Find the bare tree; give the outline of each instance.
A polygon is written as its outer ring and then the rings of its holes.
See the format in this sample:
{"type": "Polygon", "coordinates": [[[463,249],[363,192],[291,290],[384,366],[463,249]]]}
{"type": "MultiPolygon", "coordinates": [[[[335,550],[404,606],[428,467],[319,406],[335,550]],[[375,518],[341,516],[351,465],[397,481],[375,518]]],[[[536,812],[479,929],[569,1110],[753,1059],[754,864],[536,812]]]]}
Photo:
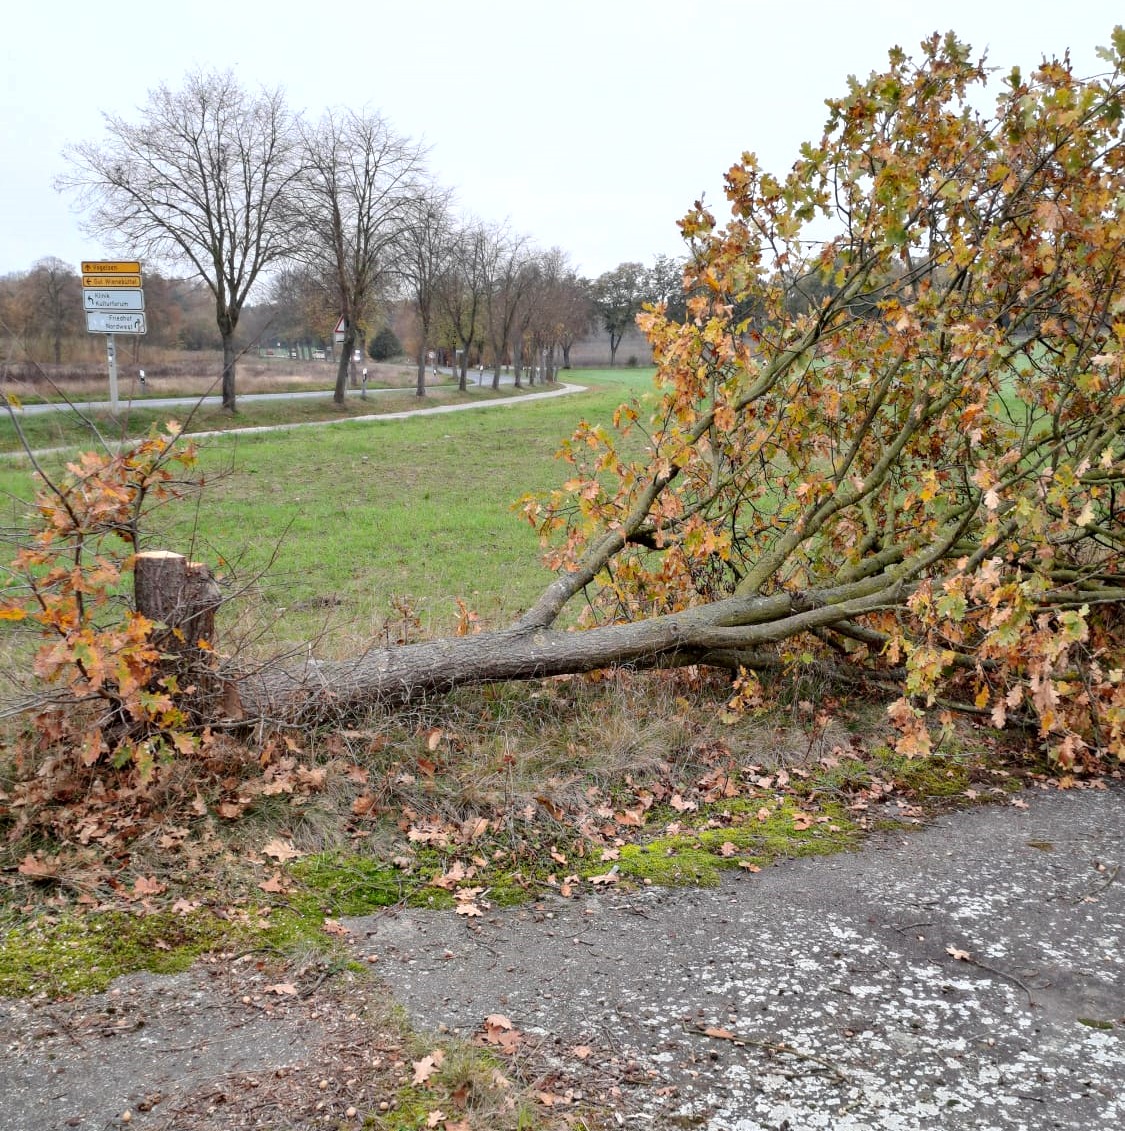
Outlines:
{"type": "Polygon", "coordinates": [[[439,302],[460,355],[458,379],[461,392],[466,390],[470,349],[481,332],[487,305],[489,284],[497,254],[496,245],[485,226],[476,221],[469,221],[454,234],[438,291],[439,302]]]}
{"type": "Polygon", "coordinates": [[[63,153],[71,169],[56,180],[58,189],[76,191],[88,212],[87,229],[112,247],[143,261],[187,266],[212,292],[223,351],[222,397],[225,410],[236,411],[236,331],[244,304],[263,271],[287,257],[293,248],[287,196],[299,168],[295,126],[280,89],[248,95],[232,72],[191,72],[179,91],[162,86],[151,92],[137,122],[105,114],[106,140],[73,145],[63,153]]]}
{"type": "Polygon", "coordinates": [[[558,343],[562,352],[562,368],[571,369],[570,350],[575,341],[582,339],[589,333],[594,317],[594,311],[587,281],[570,271],[558,283],[556,299],[557,309],[558,343]]]}
{"type": "Polygon", "coordinates": [[[529,326],[535,356],[543,381],[553,381],[556,368],[556,353],[562,352],[565,364],[569,365],[569,348],[574,339],[588,328],[592,313],[588,295],[570,264],[566,253],[555,247],[540,258],[540,280],[535,292],[537,298],[529,326]]]}
{"type": "Polygon", "coordinates": [[[395,272],[401,290],[414,307],[419,327],[418,360],[416,394],[420,397],[425,396],[425,375],[438,291],[446,260],[450,252],[453,227],[450,211],[450,192],[431,187],[420,193],[410,204],[409,219],[399,244],[395,272]]]}
{"type": "Polygon", "coordinates": [[[27,281],[31,290],[31,297],[38,331],[47,335],[51,344],[54,363],[59,364],[62,358],[62,342],[64,337],[80,331],[81,301],[79,279],[72,267],[57,257],[48,257],[35,262],[27,281]]]}
{"type": "Polygon", "coordinates": [[[396,134],[378,113],[329,110],[316,126],[303,130],[304,170],[299,180],[301,222],[309,235],[301,254],[331,279],[344,325],[344,341],[334,389],[334,402],[344,404],[349,363],[356,341],[369,323],[381,290],[388,285],[397,250],[414,217],[423,169],[424,150],[417,144],[396,134]]]}
{"type": "Polygon", "coordinates": [[[493,366],[492,388],[499,388],[501,370],[505,357],[511,349],[512,334],[524,284],[527,278],[528,244],[524,237],[512,236],[502,229],[494,229],[493,236],[496,246],[496,255],[490,260],[491,269],[486,306],[487,335],[492,354],[493,366]]]}
{"type": "Polygon", "coordinates": [[[541,261],[542,255],[540,251],[526,263],[521,271],[517,305],[513,320],[511,341],[512,345],[514,383],[517,388],[522,387],[522,372],[526,364],[529,371],[529,383],[534,383],[534,368],[531,351],[533,347],[529,340],[533,332],[532,328],[540,308],[546,283],[545,273],[541,261]]]}

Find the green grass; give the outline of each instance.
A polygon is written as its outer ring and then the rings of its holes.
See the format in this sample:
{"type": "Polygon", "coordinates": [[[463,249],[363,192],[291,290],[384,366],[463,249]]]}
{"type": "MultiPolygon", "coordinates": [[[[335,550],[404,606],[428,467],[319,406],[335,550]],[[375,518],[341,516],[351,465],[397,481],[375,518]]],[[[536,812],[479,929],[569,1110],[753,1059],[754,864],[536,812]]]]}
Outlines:
{"type": "MultiPolygon", "coordinates": [[[[207,483],[199,498],[165,508],[153,515],[154,532],[146,547],[178,550],[220,568],[231,592],[242,594],[221,616],[220,644],[265,656],[323,635],[315,650],[322,656],[353,654],[358,647],[398,637],[409,615],[398,612],[405,605],[417,616],[423,633],[450,631],[457,621],[457,596],[478,613],[485,627],[506,622],[527,605],[550,579],[541,565],[537,535],[511,508],[523,493],[557,487],[569,474],[554,453],[580,420],[608,421],[619,402],[651,387],[651,370],[577,371],[565,378],[589,387],[586,393],[494,409],[382,421],[341,422],[277,433],[217,436],[201,440],[201,466],[207,483]]],[[[2,525],[19,530],[32,489],[28,468],[21,462],[0,466],[0,489],[8,498],[2,525]]],[[[310,411],[302,401],[263,408],[253,401],[239,415],[239,425],[270,423],[266,409],[291,421],[310,411]]],[[[404,400],[408,408],[418,408],[417,397],[386,393],[385,402],[404,400]]],[[[64,456],[46,457],[46,467],[58,469],[64,456]]],[[[202,430],[214,422],[205,415],[192,422],[202,430]]]]}

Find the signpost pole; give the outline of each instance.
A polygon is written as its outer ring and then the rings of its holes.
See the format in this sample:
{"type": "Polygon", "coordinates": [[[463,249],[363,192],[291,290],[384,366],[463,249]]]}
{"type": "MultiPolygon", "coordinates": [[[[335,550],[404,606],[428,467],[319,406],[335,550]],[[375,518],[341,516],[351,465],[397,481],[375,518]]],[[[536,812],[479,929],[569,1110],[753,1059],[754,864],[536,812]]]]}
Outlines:
{"type": "Polygon", "coordinates": [[[140,261],[99,261],[82,261],[83,305],[88,333],[105,332],[108,365],[110,406],[113,415],[117,415],[119,405],[117,364],[114,334],[144,335],[147,331],[140,261]]]}
{"type": "Polygon", "coordinates": [[[118,378],[114,335],[110,333],[106,337],[111,412],[115,417],[118,412],[118,378]]]}

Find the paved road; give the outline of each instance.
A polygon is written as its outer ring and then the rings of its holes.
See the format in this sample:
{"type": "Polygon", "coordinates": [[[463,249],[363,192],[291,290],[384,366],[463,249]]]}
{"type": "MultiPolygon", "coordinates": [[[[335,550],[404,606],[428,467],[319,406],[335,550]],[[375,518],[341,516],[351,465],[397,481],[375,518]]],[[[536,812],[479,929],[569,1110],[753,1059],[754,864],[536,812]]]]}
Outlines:
{"type": "MultiPolygon", "coordinates": [[[[380,421],[384,422],[404,419],[422,414],[438,414],[489,409],[511,408],[532,401],[557,397],[587,391],[584,386],[563,383],[542,391],[526,392],[519,396],[503,398],[492,398],[448,404],[428,404],[423,407],[387,413],[378,413],[334,419],[292,422],[282,424],[249,426],[222,430],[192,431],[191,436],[196,439],[209,437],[278,432],[335,425],[380,421]]],[[[157,404],[170,407],[182,404],[178,398],[167,398],[156,401],[147,401],[146,405],[157,404]]],[[[73,450],[74,444],[61,447],[37,449],[34,455],[44,455],[52,452],[73,450]]],[[[10,452],[0,452],[0,459],[23,459],[26,453],[18,449],[10,452]]],[[[323,393],[315,394],[300,393],[292,395],[302,397],[312,395],[327,396],[323,393]]],[[[287,394],[261,394],[258,396],[284,396],[287,394]]],[[[195,399],[183,402],[194,405],[195,399]]]]}
{"type": "Polygon", "coordinates": [[[619,1109],[628,1126],[726,1131],[874,1131],[1104,1129],[1125,1127],[1125,877],[1125,787],[1102,792],[1032,794],[1029,809],[989,808],[954,815],[922,831],[890,836],[853,855],[798,861],[727,880],[719,889],[600,894],[493,915],[474,929],[451,914],[407,912],[348,921],[416,1025],[473,1035],[490,1014],[500,1013],[586,1094],[619,1109]]]}
{"type": "MultiPolygon", "coordinates": [[[[215,394],[202,397],[196,396],[121,398],[119,403],[144,408],[174,408],[193,407],[198,404],[211,405],[221,405],[221,395],[215,394]]],[[[110,411],[110,401],[86,401],[88,402],[28,404],[22,405],[17,411],[25,415],[37,415],[74,409],[84,412],[110,411]]],[[[265,393],[238,393],[238,403],[273,400],[303,400],[330,399],[332,390],[314,390],[265,393]]],[[[412,390],[379,388],[367,389],[368,399],[383,394],[412,390]]],[[[349,388],[347,392],[348,399],[360,399],[362,390],[349,388]]],[[[513,385],[513,379],[510,374],[501,376],[500,385],[513,385]]],[[[476,375],[470,375],[469,384],[472,388],[478,387],[476,375]]],[[[485,374],[485,384],[491,386],[491,375],[485,374]]],[[[456,377],[451,377],[449,382],[456,383],[456,377]]]]}
{"type": "MultiPolygon", "coordinates": [[[[1125,786],[1101,791],[1033,792],[1015,806],[959,812],[922,830],[887,835],[854,854],[789,862],[703,890],[613,891],[464,920],[450,912],[395,911],[347,921],[358,954],[379,957],[373,969],[419,1029],[477,1034],[488,1015],[502,1013],[523,1036],[516,1053],[555,1096],[572,1087],[604,1114],[607,1126],[714,1131],[1116,1131],[1125,1121],[1125,786]]],[[[277,998],[264,988],[251,954],[235,961],[206,961],[175,977],[132,975],[104,994],[67,1001],[0,1001],[0,1127],[30,1131],[117,1128],[126,1109],[137,1131],[350,1126],[343,1109],[372,1110],[354,1056],[377,1042],[358,1025],[371,984],[341,979],[304,998],[277,998]],[[334,1107],[302,1119],[287,1088],[300,1082],[334,1107]]]]}

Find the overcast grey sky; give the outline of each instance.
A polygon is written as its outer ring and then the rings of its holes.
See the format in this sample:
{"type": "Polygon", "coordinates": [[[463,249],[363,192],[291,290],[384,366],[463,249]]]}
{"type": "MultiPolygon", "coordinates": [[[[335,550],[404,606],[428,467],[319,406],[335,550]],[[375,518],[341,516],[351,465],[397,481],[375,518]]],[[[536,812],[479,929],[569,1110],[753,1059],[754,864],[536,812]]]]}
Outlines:
{"type": "Polygon", "coordinates": [[[825,117],[823,99],[845,91],[846,77],[882,68],[892,44],[912,51],[929,32],[954,30],[1004,71],[1070,49],[1080,74],[1105,69],[1095,55],[1125,11],[1111,0],[935,0],[863,1],[653,0],[327,0],[190,0],[182,4],[126,4],[116,0],[17,0],[4,14],[0,59],[0,274],[25,269],[46,255],[77,263],[109,251],[82,234],[70,200],[52,189],[65,143],[101,137],[103,111],[130,117],[160,82],[176,89],[190,68],[232,68],[247,87],[283,86],[292,108],[317,116],[327,105],[376,108],[401,132],[427,142],[436,179],[455,190],[462,210],[489,221],[506,221],[540,245],[564,248],[581,273],[594,276],[621,262],[680,252],[676,222],[701,192],[718,202],[723,171],[747,148],[757,152],[768,170],[787,170],[802,140],[819,137],[825,117]]]}

